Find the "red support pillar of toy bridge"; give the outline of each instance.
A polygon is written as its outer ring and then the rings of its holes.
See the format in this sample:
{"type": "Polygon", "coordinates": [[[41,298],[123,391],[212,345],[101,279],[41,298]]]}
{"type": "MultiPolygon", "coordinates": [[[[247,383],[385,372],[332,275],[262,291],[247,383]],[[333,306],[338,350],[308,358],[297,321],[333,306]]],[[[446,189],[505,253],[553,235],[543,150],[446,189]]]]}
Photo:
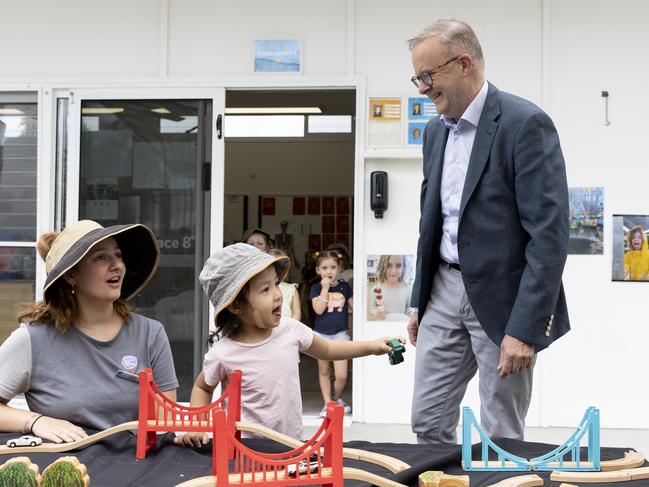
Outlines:
{"type": "Polygon", "coordinates": [[[156,447],[156,431],[148,429],[148,420],[155,420],[155,408],[153,395],[149,393],[149,388],[145,386],[149,381],[153,381],[151,369],[146,369],[140,372],[139,377],[139,402],[138,425],[138,430],[136,452],[136,459],[145,459],[146,452],[156,447]]]}
{"type": "Polygon", "coordinates": [[[222,409],[218,409],[212,412],[212,431],[213,435],[212,446],[212,475],[217,477],[217,487],[220,485],[229,485],[228,479],[223,479],[219,485],[219,479],[217,476],[217,471],[228,473],[228,459],[234,459],[234,444],[228,440],[227,434],[218,435],[219,429],[226,425],[226,414],[222,409]]]}
{"type": "MultiPolygon", "coordinates": [[[[230,376],[228,385],[222,397],[225,397],[225,393],[227,392],[227,398],[228,402],[227,407],[227,425],[234,433],[235,438],[239,441],[241,441],[241,431],[237,430],[236,423],[241,421],[241,394],[242,372],[239,370],[234,370],[230,376]]],[[[228,458],[233,459],[234,457],[234,445],[229,443],[229,453],[228,458]]]]}
{"type": "Polygon", "coordinates": [[[344,412],[344,408],[339,406],[334,402],[327,403],[327,417],[332,419],[329,430],[331,433],[325,442],[324,447],[324,456],[323,461],[324,467],[331,467],[332,471],[333,483],[327,484],[323,484],[323,487],[343,487],[344,481],[342,476],[343,462],[343,456],[342,445],[343,441],[342,432],[342,427],[344,412]]]}

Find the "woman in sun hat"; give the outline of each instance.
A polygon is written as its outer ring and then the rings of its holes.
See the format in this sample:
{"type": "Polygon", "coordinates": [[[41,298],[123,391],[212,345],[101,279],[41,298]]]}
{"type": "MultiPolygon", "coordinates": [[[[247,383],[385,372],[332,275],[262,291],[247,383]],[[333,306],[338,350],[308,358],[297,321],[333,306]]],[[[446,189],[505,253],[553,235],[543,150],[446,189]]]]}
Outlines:
{"type": "MultiPolygon", "coordinates": [[[[389,352],[388,338],[366,341],[325,340],[317,336],[303,323],[288,317],[281,317],[282,295],[278,284],[287,276],[291,259],[285,256],[275,257],[261,251],[252,245],[237,243],[215,252],[204,265],[199,277],[203,289],[214,307],[216,331],[210,336],[211,347],[205,356],[203,368],[195,382],[191,395],[191,407],[201,407],[210,404],[215,387],[227,379],[234,370],[242,370],[241,421],[264,426],[297,439],[302,438],[302,406],[299,376],[300,351],[317,359],[339,360],[389,352]]],[[[174,442],[190,446],[199,446],[209,441],[205,433],[192,433],[176,438],[174,442]]]]}
{"type": "Polygon", "coordinates": [[[37,244],[39,253],[45,262],[47,276],[43,289],[43,300],[35,303],[18,316],[20,325],[0,347],[0,431],[29,433],[57,443],[73,441],[87,437],[84,428],[101,430],[138,418],[138,383],[114,375],[119,370],[135,374],[146,368],[152,368],[156,384],[175,401],[177,382],[169,343],[161,323],[133,312],[128,302],[150,281],[160,260],[157,239],[149,228],[141,224],[119,225],[105,228],[93,221],[83,220],[67,226],[63,231],[43,234],[37,244]],[[30,412],[10,407],[6,403],[19,393],[25,393],[30,412]]]}

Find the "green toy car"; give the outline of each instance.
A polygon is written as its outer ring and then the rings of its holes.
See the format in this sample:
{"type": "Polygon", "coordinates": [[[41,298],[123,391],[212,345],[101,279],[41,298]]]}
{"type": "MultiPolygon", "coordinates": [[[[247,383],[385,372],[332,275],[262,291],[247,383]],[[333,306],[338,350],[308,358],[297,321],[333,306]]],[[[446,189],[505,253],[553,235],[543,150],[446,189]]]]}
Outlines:
{"type": "Polygon", "coordinates": [[[392,338],[387,344],[393,349],[389,352],[388,351],[389,362],[392,366],[400,363],[404,361],[403,354],[406,350],[404,345],[396,338],[392,338]]]}

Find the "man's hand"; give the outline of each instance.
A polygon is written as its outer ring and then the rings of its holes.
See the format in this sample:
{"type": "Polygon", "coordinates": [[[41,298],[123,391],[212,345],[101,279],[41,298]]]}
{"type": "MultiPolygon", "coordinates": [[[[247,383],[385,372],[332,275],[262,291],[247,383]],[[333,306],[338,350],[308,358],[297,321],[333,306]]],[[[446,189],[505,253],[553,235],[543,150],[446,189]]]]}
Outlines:
{"type": "Polygon", "coordinates": [[[534,358],[534,346],[509,335],[505,335],[502,341],[501,346],[500,360],[497,369],[500,373],[500,377],[503,378],[511,374],[516,374],[532,366],[534,358]]]}
{"type": "Polygon", "coordinates": [[[416,346],[418,330],[418,313],[415,312],[410,315],[409,321],[407,325],[407,330],[410,343],[414,346],[416,346]]]}

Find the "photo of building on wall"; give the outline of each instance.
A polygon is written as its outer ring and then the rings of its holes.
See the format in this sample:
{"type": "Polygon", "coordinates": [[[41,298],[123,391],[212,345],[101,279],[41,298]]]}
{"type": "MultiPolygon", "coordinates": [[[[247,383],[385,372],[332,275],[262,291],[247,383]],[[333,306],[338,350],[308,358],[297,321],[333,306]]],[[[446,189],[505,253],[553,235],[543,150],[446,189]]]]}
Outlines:
{"type": "Polygon", "coordinates": [[[368,303],[367,319],[371,321],[407,321],[408,317],[405,312],[410,305],[410,298],[415,275],[415,258],[411,255],[367,255],[367,289],[368,303]]]}
{"type": "Polygon", "coordinates": [[[603,226],[604,204],[604,187],[575,187],[569,189],[570,225],[569,254],[603,254],[603,226]]]}
{"type": "Polygon", "coordinates": [[[636,281],[645,282],[649,281],[649,248],[647,234],[649,227],[649,215],[613,215],[613,234],[612,281],[636,281]]]}

